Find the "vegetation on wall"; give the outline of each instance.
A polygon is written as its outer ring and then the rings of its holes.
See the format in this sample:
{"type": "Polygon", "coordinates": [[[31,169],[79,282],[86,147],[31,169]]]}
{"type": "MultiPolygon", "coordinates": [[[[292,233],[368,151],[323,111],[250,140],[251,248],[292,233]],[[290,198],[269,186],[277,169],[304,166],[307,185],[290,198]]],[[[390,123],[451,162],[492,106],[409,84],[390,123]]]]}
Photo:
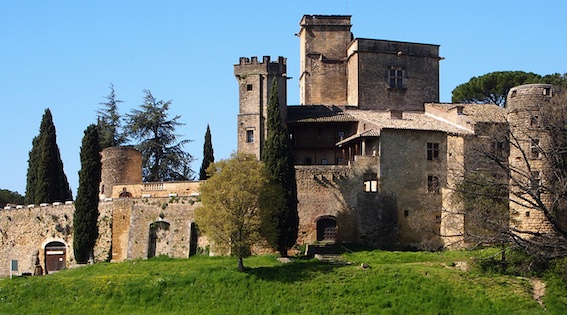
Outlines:
{"type": "Polygon", "coordinates": [[[142,170],[143,180],[147,182],[164,181],[174,181],[187,180],[192,178],[193,172],[190,167],[193,157],[182,149],[191,140],[177,140],[178,136],[175,132],[176,127],[184,125],[177,120],[181,117],[178,115],[170,119],[168,113],[171,101],[165,102],[161,100],[158,101],[152,94],[150,90],[144,90],[145,95],[144,99],[144,103],[140,105],[140,109],[133,109],[126,117],[125,135],[133,139],[139,141],[136,147],[142,154],[142,170]]]}
{"type": "Polygon", "coordinates": [[[60,152],[56,140],[56,132],[51,113],[49,109],[46,109],[42,119],[39,131],[39,135],[32,140],[32,149],[30,150],[28,164],[26,190],[26,202],[36,204],[72,200],[72,194],[63,167],[63,163],[60,157],[60,152]]]}
{"type": "Polygon", "coordinates": [[[97,223],[99,214],[98,207],[99,198],[98,194],[101,177],[101,161],[98,130],[97,126],[93,124],[87,127],[84,133],[80,152],[81,168],[79,172],[79,184],[73,219],[73,226],[74,230],[73,239],[73,245],[75,260],[79,263],[86,263],[90,258],[94,257],[94,248],[98,234],[98,228],[97,223]]]}
{"type": "Polygon", "coordinates": [[[293,149],[289,139],[288,132],[281,117],[277,81],[274,79],[271,89],[270,97],[268,103],[267,136],[262,153],[261,159],[264,162],[274,184],[279,186],[283,192],[283,196],[282,203],[275,205],[270,213],[263,213],[267,216],[263,221],[265,225],[263,229],[267,239],[271,246],[279,252],[283,256],[287,256],[288,249],[294,245],[297,239],[298,233],[299,218],[297,204],[298,204],[294,162],[293,149]]]}
{"type": "Polygon", "coordinates": [[[527,120],[537,117],[537,123],[524,129],[517,127],[505,130],[496,126],[487,132],[485,141],[488,145],[480,145],[472,147],[481,168],[477,170],[468,170],[463,182],[456,187],[456,200],[462,203],[467,227],[476,226],[476,235],[466,235],[479,243],[496,243],[520,248],[529,254],[542,260],[567,256],[567,166],[567,95],[556,88],[554,97],[543,99],[530,104],[531,108],[514,108],[514,113],[527,120]],[[539,214],[544,218],[540,224],[550,224],[553,233],[542,233],[528,226],[522,226],[521,220],[539,214]],[[515,152],[511,159],[498,154],[495,145],[501,142],[504,133],[511,152],[515,152]],[[511,211],[507,214],[506,208],[509,204],[511,211]],[[524,209],[521,214],[517,209],[524,209]],[[536,110],[538,116],[533,116],[536,110]]]}
{"type": "Polygon", "coordinates": [[[203,152],[203,159],[199,174],[199,180],[204,180],[208,179],[207,170],[210,164],[214,162],[214,153],[212,143],[212,139],[209,124],[207,127],[204,139],[203,152]]]}

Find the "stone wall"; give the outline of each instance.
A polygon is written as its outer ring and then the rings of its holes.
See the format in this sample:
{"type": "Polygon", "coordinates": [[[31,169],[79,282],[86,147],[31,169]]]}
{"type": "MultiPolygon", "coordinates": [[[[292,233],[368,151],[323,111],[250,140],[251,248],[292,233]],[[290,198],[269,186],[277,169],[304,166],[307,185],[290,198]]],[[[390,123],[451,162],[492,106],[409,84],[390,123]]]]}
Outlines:
{"type": "MultiPolygon", "coordinates": [[[[45,246],[51,242],[60,242],[66,245],[66,259],[65,264],[67,268],[76,264],[73,252],[73,216],[75,209],[73,204],[56,204],[56,205],[25,207],[0,210],[0,276],[5,276],[10,274],[9,263],[12,259],[18,260],[19,273],[33,273],[35,265],[35,255],[38,254],[39,262],[43,269],[46,270],[45,261],[45,246]]],[[[99,209],[99,237],[95,246],[95,261],[104,261],[109,259],[111,240],[110,232],[112,208],[109,204],[100,204],[99,209]]]]}
{"type": "Polygon", "coordinates": [[[18,261],[19,273],[33,273],[35,265],[35,254],[37,253],[41,265],[45,271],[45,255],[44,248],[46,244],[52,241],[58,241],[66,244],[67,258],[66,264],[69,265],[74,263],[72,243],[72,220],[74,209],[74,205],[41,206],[36,205],[32,208],[25,207],[20,209],[13,208],[8,210],[0,210],[0,276],[5,276],[10,274],[9,262],[14,259],[18,261]]]}
{"type": "Polygon", "coordinates": [[[348,68],[349,78],[357,80],[349,83],[349,99],[357,103],[348,103],[363,109],[386,110],[423,110],[423,104],[427,102],[439,102],[439,58],[438,54],[439,46],[435,45],[389,41],[366,39],[356,39],[349,48],[348,57],[348,68]],[[395,68],[403,71],[403,88],[391,88],[389,80],[389,70],[395,68]]]}
{"type": "Polygon", "coordinates": [[[174,199],[166,198],[121,199],[113,201],[115,210],[114,215],[113,232],[112,261],[122,261],[128,259],[145,259],[153,255],[166,255],[170,257],[185,258],[189,257],[191,230],[191,225],[194,221],[194,209],[200,205],[193,197],[180,197],[174,199]],[[149,248],[156,251],[150,255],[149,248]],[[152,241],[151,233],[155,234],[152,241]]]}

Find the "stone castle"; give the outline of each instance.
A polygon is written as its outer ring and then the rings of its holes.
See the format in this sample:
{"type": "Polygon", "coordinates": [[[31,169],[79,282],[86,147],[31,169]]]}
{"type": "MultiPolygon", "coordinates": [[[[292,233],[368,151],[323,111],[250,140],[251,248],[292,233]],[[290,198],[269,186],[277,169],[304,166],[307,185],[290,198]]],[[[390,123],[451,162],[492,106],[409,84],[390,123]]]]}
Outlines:
{"type": "MultiPolygon", "coordinates": [[[[285,58],[241,58],[233,69],[239,88],[239,112],[237,120],[238,151],[261,155],[266,133],[267,106],[273,80],[277,81],[280,109],[295,150],[300,223],[297,244],[344,242],[360,243],[385,248],[415,247],[420,248],[457,247],[466,246],[467,219],[452,201],[451,194],[468,171],[486,167],[476,149],[480,145],[488,146],[505,161],[515,164],[522,152],[495,138],[493,130],[529,130],[537,111],[530,107],[535,103],[548,101],[554,94],[552,86],[543,84],[521,86],[511,89],[506,110],[494,105],[448,104],[439,102],[439,45],[357,38],[351,33],[350,16],[306,16],[300,22],[300,105],[287,105],[287,75],[285,58]]],[[[198,206],[199,182],[175,182],[143,183],[141,175],[141,154],[132,147],[112,147],[102,151],[102,174],[99,209],[99,238],[95,251],[95,261],[147,258],[163,254],[173,257],[187,257],[206,245],[205,238],[198,238],[193,217],[194,209],[198,206]]],[[[74,265],[72,249],[72,202],[10,207],[0,211],[0,276],[9,274],[9,260],[19,260],[19,271],[32,273],[38,264],[48,273],[74,265]]],[[[551,226],[543,216],[518,202],[508,206],[515,225],[539,233],[552,233],[551,226]]],[[[540,158],[533,156],[534,169],[544,167],[540,158]]],[[[528,144],[524,152],[534,151],[528,144]]]]}

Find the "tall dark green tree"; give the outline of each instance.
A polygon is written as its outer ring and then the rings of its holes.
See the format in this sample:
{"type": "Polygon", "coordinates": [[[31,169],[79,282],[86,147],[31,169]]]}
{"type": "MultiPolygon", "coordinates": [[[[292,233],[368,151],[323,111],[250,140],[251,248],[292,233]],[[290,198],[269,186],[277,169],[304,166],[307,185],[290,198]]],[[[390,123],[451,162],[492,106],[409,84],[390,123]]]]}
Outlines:
{"type": "Polygon", "coordinates": [[[201,180],[205,180],[209,178],[209,177],[206,171],[210,164],[214,162],[214,153],[213,149],[211,136],[210,127],[211,126],[207,125],[207,129],[205,134],[203,150],[203,158],[202,165],[200,169],[199,178],[201,180]]]}
{"type": "Polygon", "coordinates": [[[132,139],[141,141],[135,146],[141,151],[143,167],[142,172],[144,181],[150,182],[155,181],[166,181],[187,180],[191,178],[194,172],[189,168],[193,158],[189,153],[184,151],[183,148],[190,140],[185,140],[177,141],[179,135],[175,134],[176,127],[184,125],[177,120],[181,117],[178,115],[171,119],[168,116],[168,112],[171,101],[158,101],[152,94],[150,90],[144,90],[145,95],[144,102],[139,109],[133,109],[130,114],[127,114],[125,130],[126,135],[132,139]]]}
{"type": "Polygon", "coordinates": [[[32,148],[29,155],[29,161],[27,177],[26,196],[26,201],[30,203],[49,203],[57,201],[66,201],[72,199],[72,194],[63,167],[63,163],[60,157],[60,152],[56,140],[56,132],[51,113],[49,109],[46,109],[41,122],[39,135],[32,140],[32,148]]]}
{"type": "Polygon", "coordinates": [[[274,80],[272,86],[268,103],[267,136],[261,158],[271,176],[273,181],[282,188],[284,195],[282,204],[275,208],[272,213],[267,214],[263,219],[263,224],[266,226],[265,231],[275,231],[265,235],[269,243],[283,256],[287,256],[287,252],[295,243],[297,239],[299,219],[297,207],[298,202],[294,163],[294,156],[287,130],[281,117],[277,81],[274,80]]]}
{"type": "Polygon", "coordinates": [[[101,107],[97,112],[97,125],[99,133],[100,145],[101,149],[109,147],[121,145],[126,142],[126,137],[121,131],[121,117],[118,110],[118,104],[123,102],[117,99],[113,83],[110,86],[110,92],[106,97],[106,102],[100,102],[101,107]]]}
{"type": "Polygon", "coordinates": [[[96,125],[93,124],[88,126],[84,133],[80,154],[81,168],[79,172],[79,184],[75,206],[73,221],[74,236],[73,243],[75,258],[78,263],[84,263],[94,256],[94,248],[98,233],[97,221],[99,216],[98,207],[99,195],[98,197],[99,186],[101,179],[101,162],[98,129],[96,125]]]}

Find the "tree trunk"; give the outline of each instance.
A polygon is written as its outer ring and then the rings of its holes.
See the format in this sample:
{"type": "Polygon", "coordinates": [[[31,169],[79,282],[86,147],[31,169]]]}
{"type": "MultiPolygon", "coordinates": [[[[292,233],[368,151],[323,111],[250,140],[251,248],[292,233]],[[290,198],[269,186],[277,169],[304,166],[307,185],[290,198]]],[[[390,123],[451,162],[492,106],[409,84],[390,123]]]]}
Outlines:
{"type": "Polygon", "coordinates": [[[244,257],[240,256],[238,258],[238,269],[241,273],[242,272],[246,269],[245,268],[243,264],[243,258],[244,257]]]}

